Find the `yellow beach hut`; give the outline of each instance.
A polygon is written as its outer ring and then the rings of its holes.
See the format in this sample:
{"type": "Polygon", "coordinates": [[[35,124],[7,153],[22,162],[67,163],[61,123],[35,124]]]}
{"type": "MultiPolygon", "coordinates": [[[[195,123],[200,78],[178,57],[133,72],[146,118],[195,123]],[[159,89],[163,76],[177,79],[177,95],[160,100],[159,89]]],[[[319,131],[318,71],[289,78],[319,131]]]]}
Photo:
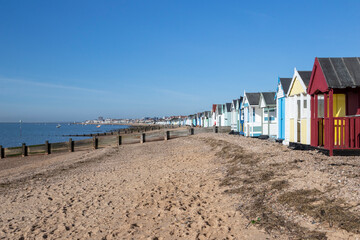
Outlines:
{"type": "Polygon", "coordinates": [[[295,67],[294,74],[289,87],[286,100],[287,105],[286,107],[287,111],[286,116],[288,124],[284,126],[289,128],[284,130],[289,134],[285,134],[285,142],[289,143],[289,146],[298,149],[308,149],[310,145],[310,140],[311,136],[310,131],[311,127],[310,123],[311,119],[311,109],[310,105],[311,99],[309,94],[307,94],[307,88],[309,84],[312,71],[297,71],[295,67]]]}

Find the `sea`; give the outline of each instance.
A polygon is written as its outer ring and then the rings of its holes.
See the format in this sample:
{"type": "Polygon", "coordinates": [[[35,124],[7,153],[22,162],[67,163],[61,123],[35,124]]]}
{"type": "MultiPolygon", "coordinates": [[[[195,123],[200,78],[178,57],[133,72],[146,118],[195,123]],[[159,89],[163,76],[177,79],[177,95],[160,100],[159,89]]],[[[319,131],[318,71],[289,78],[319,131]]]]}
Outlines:
{"type": "MultiPolygon", "coordinates": [[[[108,132],[114,130],[124,129],[130,127],[125,125],[103,125],[99,128],[97,128],[97,125],[89,125],[66,123],[20,123],[0,123],[0,145],[5,148],[10,147],[14,147],[21,146],[23,142],[27,145],[31,145],[44,144],[47,139],[51,143],[60,142],[64,142],[69,140],[69,136],[63,136],[66,135],[73,135],[92,134],[108,132]]],[[[86,139],[90,137],[76,137],[72,136],[71,139],[76,140],[86,139]]]]}

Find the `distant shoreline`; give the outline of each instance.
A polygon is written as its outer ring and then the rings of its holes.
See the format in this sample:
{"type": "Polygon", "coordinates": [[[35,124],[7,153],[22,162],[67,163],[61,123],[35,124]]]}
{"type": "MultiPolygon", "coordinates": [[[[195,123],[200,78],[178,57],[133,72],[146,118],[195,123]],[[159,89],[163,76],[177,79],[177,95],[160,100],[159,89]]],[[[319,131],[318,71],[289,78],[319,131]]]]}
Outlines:
{"type": "Polygon", "coordinates": [[[114,125],[131,126],[144,126],[155,125],[157,124],[153,124],[137,123],[74,123],[72,124],[87,125],[85,124],[90,125],[114,125]]]}

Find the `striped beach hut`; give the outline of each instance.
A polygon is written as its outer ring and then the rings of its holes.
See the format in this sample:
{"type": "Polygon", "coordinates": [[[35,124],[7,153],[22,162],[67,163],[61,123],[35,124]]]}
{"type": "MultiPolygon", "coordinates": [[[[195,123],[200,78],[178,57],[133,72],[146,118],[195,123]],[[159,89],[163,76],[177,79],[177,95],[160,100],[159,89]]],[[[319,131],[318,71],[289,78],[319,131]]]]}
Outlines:
{"type": "Polygon", "coordinates": [[[287,103],[288,109],[287,114],[287,118],[289,129],[289,133],[286,137],[286,142],[289,143],[290,147],[295,147],[299,149],[307,149],[310,144],[310,130],[311,114],[310,109],[311,111],[310,95],[306,93],[310,80],[311,75],[311,71],[298,71],[295,67],[294,74],[287,93],[287,103]]]}

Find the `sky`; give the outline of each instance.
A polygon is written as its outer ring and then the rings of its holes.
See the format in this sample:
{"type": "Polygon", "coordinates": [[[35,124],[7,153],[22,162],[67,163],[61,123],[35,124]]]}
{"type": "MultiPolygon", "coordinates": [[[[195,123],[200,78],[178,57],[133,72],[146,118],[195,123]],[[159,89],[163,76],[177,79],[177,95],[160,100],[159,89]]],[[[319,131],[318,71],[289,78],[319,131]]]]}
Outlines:
{"type": "Polygon", "coordinates": [[[312,70],[315,57],[360,57],[360,1],[288,1],[229,1],[161,0],[98,1],[86,0],[36,1],[0,0],[0,122],[33,122],[82,121],[100,116],[112,118],[134,118],[191,114],[210,110],[212,104],[226,103],[241,96],[245,92],[276,91],[277,77],[292,77],[295,67],[299,70],[312,70]]]}

